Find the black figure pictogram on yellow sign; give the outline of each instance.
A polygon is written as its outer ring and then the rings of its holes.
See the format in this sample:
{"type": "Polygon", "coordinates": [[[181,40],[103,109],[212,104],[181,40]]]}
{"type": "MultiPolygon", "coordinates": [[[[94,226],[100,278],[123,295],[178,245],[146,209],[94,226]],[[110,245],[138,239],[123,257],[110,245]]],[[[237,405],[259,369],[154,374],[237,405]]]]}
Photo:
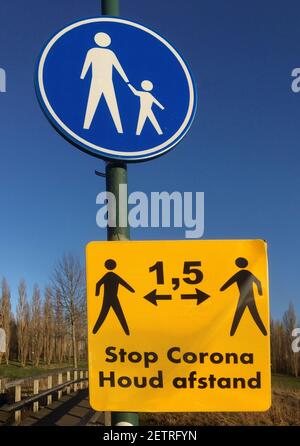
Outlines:
{"type": "Polygon", "coordinates": [[[247,259],[240,257],[236,259],[235,263],[241,270],[235,274],[221,287],[220,291],[225,291],[229,287],[235,283],[237,284],[240,294],[238,303],[230,331],[230,336],[234,336],[243,314],[247,306],[256,324],[264,336],[268,335],[266,329],[260,317],[255,301],[254,292],[253,288],[254,284],[257,286],[258,294],[262,297],[262,289],[261,282],[249,271],[245,269],[248,265],[247,259]]]}
{"type": "Polygon", "coordinates": [[[119,285],[121,285],[130,291],[134,293],[134,289],[124,280],[119,276],[115,273],[111,271],[116,268],[117,265],[115,261],[111,259],[107,259],[105,263],[105,268],[110,271],[103,276],[97,283],[96,286],[95,295],[99,297],[101,285],[105,286],[104,287],[104,292],[103,303],[101,311],[96,323],[93,329],[93,334],[96,334],[105,320],[111,307],[113,309],[125,333],[128,335],[130,334],[129,330],[118,296],[118,291],[119,285]]]}

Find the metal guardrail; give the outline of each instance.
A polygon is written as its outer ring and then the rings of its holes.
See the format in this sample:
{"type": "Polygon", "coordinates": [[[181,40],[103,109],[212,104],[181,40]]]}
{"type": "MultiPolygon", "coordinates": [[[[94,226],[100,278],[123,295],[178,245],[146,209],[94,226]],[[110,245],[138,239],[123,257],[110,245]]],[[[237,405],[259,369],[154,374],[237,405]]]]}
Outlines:
{"type": "Polygon", "coordinates": [[[0,407],[0,411],[8,413],[14,413],[15,424],[20,424],[22,416],[22,409],[31,405],[33,405],[33,412],[38,412],[40,400],[47,398],[47,402],[46,406],[52,405],[52,397],[54,393],[57,393],[57,400],[61,399],[63,390],[66,389],[69,395],[73,386],[73,392],[84,388],[84,382],[88,388],[88,374],[87,369],[63,369],[55,372],[36,376],[37,377],[28,377],[5,383],[2,387],[2,392],[15,387],[14,397],[15,401],[11,404],[5,404],[0,407]],[[23,399],[22,398],[22,385],[27,384],[29,382],[33,382],[33,394],[23,399]],[[47,389],[40,392],[39,387],[40,381],[44,380],[47,379],[47,389]],[[53,376],[57,376],[57,385],[53,387],[53,376]],[[66,375],[66,381],[63,383],[63,375],[66,375]],[[71,379],[71,373],[73,373],[73,379],[71,379]]]}

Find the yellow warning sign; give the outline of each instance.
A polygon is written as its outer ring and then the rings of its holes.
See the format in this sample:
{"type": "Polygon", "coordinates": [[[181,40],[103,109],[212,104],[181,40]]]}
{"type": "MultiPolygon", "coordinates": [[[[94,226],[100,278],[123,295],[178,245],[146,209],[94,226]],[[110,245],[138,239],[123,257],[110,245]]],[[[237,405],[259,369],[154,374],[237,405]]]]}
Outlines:
{"type": "Polygon", "coordinates": [[[269,305],[266,243],[260,240],[188,241],[144,241],[92,242],[87,245],[87,280],[90,403],[96,411],[265,411],[271,404],[269,305]]]}

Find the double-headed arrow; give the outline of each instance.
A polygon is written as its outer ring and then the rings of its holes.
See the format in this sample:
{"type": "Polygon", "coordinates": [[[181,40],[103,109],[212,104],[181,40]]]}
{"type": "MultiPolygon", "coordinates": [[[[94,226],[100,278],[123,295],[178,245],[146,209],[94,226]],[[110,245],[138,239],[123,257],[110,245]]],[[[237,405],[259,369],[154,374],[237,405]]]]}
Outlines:
{"type": "Polygon", "coordinates": [[[196,290],[195,288],[196,294],[182,294],[181,297],[182,300],[197,299],[197,305],[198,305],[203,302],[210,297],[209,295],[203,292],[196,288],[196,290]]]}
{"type": "Polygon", "coordinates": [[[145,296],[143,297],[147,300],[154,305],[157,306],[157,301],[160,300],[172,300],[172,295],[161,295],[157,294],[157,290],[156,289],[152,291],[145,296]]]}
{"type": "MultiPolygon", "coordinates": [[[[181,297],[182,300],[187,300],[196,299],[197,301],[197,305],[198,305],[203,302],[210,297],[209,295],[203,292],[196,288],[196,290],[195,288],[196,294],[182,294],[181,297]]],[[[172,295],[165,295],[157,294],[157,289],[154,289],[154,290],[147,294],[144,298],[145,299],[154,305],[157,306],[157,301],[162,300],[172,300],[172,295]]]]}

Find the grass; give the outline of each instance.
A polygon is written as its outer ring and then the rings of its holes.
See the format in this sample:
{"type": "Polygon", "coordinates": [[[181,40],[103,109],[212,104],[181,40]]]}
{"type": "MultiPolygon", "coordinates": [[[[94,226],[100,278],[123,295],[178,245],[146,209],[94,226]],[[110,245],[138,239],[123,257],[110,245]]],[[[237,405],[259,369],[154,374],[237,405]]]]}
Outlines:
{"type": "MultiPolygon", "coordinates": [[[[44,374],[49,370],[53,371],[60,370],[66,368],[72,368],[74,364],[70,363],[56,364],[47,365],[41,363],[39,367],[35,367],[31,365],[27,365],[26,367],[21,367],[20,363],[15,361],[10,361],[8,366],[4,364],[0,365],[0,378],[16,379],[21,378],[32,376],[36,376],[44,374]]],[[[79,367],[86,367],[87,364],[83,362],[79,362],[79,367]]]]}
{"type": "Polygon", "coordinates": [[[284,389],[293,390],[300,390],[300,377],[297,378],[285,375],[276,374],[272,375],[272,388],[284,389]]]}
{"type": "Polygon", "coordinates": [[[267,412],[241,412],[223,413],[219,412],[211,413],[141,413],[140,420],[141,425],[151,426],[176,426],[180,425],[195,426],[296,426],[300,426],[300,378],[282,375],[272,375],[272,406],[267,412]]]}

